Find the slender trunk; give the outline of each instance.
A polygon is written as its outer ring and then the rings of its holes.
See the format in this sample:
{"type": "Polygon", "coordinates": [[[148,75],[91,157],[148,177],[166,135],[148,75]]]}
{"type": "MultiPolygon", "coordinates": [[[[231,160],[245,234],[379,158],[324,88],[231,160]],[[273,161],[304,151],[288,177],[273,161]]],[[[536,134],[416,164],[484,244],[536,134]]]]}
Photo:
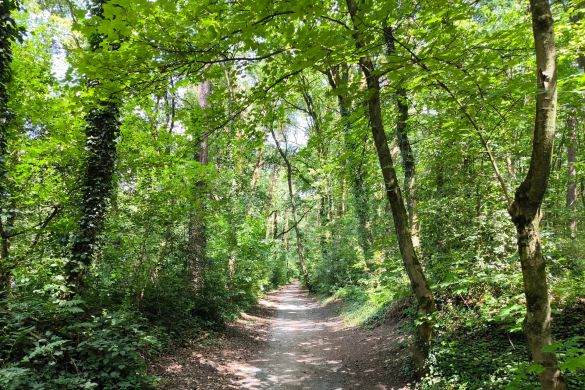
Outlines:
{"type": "Polygon", "coordinates": [[[287,167],[287,180],[292,212],[295,233],[297,246],[297,251],[302,274],[304,282],[307,288],[311,289],[311,285],[307,268],[305,262],[304,255],[304,251],[302,243],[301,234],[298,221],[299,221],[295,202],[294,198],[294,194],[292,184],[292,170],[289,163],[287,167]]]}
{"type": "Polygon", "coordinates": [[[287,182],[292,214],[297,246],[297,252],[302,275],[304,283],[307,288],[311,289],[311,285],[309,276],[304,257],[304,252],[299,224],[299,220],[297,211],[292,182],[292,166],[285,151],[281,147],[273,130],[271,130],[271,133],[279,153],[285,162],[287,173],[287,182]]]}
{"type": "Polygon", "coordinates": [[[567,122],[567,126],[569,133],[569,138],[567,154],[568,161],[566,205],[569,212],[569,230],[571,239],[575,239],[577,236],[577,216],[576,212],[577,200],[577,180],[576,182],[577,170],[576,166],[577,160],[577,149],[578,145],[577,136],[577,119],[575,109],[569,115],[567,122]]]}
{"type": "MultiPolygon", "coordinates": [[[[340,218],[344,216],[346,211],[346,185],[345,180],[343,177],[340,183],[340,200],[338,206],[337,213],[336,217],[340,218]]],[[[330,219],[333,221],[333,218],[330,219]]]]}
{"type": "MultiPolygon", "coordinates": [[[[268,212],[268,211],[272,206],[273,195],[277,177],[277,169],[275,168],[272,173],[271,176],[268,193],[267,199],[264,208],[264,214],[268,212]]],[[[277,219],[277,210],[274,210],[272,214],[268,215],[266,222],[267,222],[266,235],[266,239],[270,238],[269,232],[270,234],[270,225],[271,223],[269,219],[271,215],[274,215],[274,220],[273,225],[275,229],[272,234],[275,239],[278,233],[276,229],[277,225],[276,223],[277,219]]]]}
{"type": "Polygon", "coordinates": [[[560,373],[559,366],[555,353],[543,350],[552,343],[551,327],[552,321],[545,260],[543,255],[539,227],[541,216],[541,207],[546,190],[551,169],[556,117],[557,95],[556,85],[557,81],[553,21],[548,0],[530,0],[537,67],[537,82],[536,111],[533,135],[532,153],[529,170],[524,180],[516,190],[514,200],[509,209],[510,214],[517,231],[517,242],[523,277],[527,312],[523,327],[528,340],[528,347],[533,361],[543,366],[544,371],[538,376],[542,389],[566,389],[566,385],[560,373]]]}
{"type": "MultiPolygon", "coordinates": [[[[10,208],[7,202],[7,194],[9,193],[6,182],[7,170],[6,163],[8,155],[8,131],[13,118],[13,114],[8,105],[9,99],[7,86],[11,82],[12,74],[10,69],[13,58],[11,44],[19,37],[20,33],[11,14],[17,7],[16,2],[9,0],[5,0],[0,2],[0,51],[0,214],[4,216],[7,215],[10,208]]],[[[10,263],[9,256],[9,225],[7,220],[2,221],[2,252],[0,256],[0,293],[9,287],[12,269],[14,265],[10,263]]]]}
{"type": "Polygon", "coordinates": [[[288,254],[289,246],[288,235],[289,229],[289,225],[290,213],[289,209],[286,209],[284,220],[284,233],[283,238],[285,250],[285,253],[288,254]]]}
{"type": "MultiPolygon", "coordinates": [[[[350,159],[347,163],[352,179],[352,186],[351,190],[353,201],[353,207],[357,221],[357,232],[359,244],[364,254],[366,261],[371,257],[371,236],[368,226],[368,219],[369,201],[367,192],[365,187],[364,174],[361,164],[355,164],[356,159],[350,159]]],[[[330,68],[327,74],[330,85],[337,97],[338,101],[338,107],[344,130],[345,147],[348,152],[355,152],[356,146],[352,139],[353,135],[353,130],[350,118],[351,110],[351,102],[345,92],[348,86],[349,76],[349,66],[343,66],[342,68],[336,67],[330,68]]]]}
{"type": "Polygon", "coordinates": [[[398,144],[401,152],[404,175],[404,190],[406,203],[413,244],[416,250],[420,255],[420,224],[418,216],[418,212],[416,196],[416,173],[414,155],[408,137],[408,129],[407,122],[409,117],[406,91],[400,87],[397,92],[397,106],[398,110],[397,133],[398,144]]]}
{"type": "MultiPolygon", "coordinates": [[[[200,179],[195,183],[194,196],[194,203],[190,218],[187,248],[188,252],[187,256],[190,281],[194,289],[198,290],[202,287],[204,274],[206,249],[206,231],[204,218],[205,216],[205,190],[206,184],[204,180],[200,179]]],[[[194,157],[201,165],[208,165],[208,136],[204,130],[199,142],[196,146],[196,151],[194,157]]],[[[205,81],[198,86],[198,102],[201,109],[206,110],[208,107],[208,100],[211,93],[211,82],[205,81]]]]}
{"type": "Polygon", "coordinates": [[[286,279],[288,282],[289,272],[289,259],[288,257],[289,245],[288,235],[289,227],[290,211],[287,207],[285,214],[284,221],[284,231],[285,233],[283,238],[284,244],[285,267],[286,271],[286,279]]]}
{"type": "MultiPolygon", "coordinates": [[[[317,140],[319,165],[323,167],[326,163],[328,155],[328,150],[322,130],[322,122],[317,112],[314,101],[305,84],[301,85],[303,89],[302,93],[306,108],[311,120],[311,137],[316,136],[317,140]]],[[[328,257],[327,248],[328,234],[327,230],[330,223],[328,205],[328,198],[330,183],[326,174],[321,178],[325,185],[319,188],[320,201],[318,217],[319,235],[319,242],[322,258],[325,259],[328,257]]]]}
{"type": "Polygon", "coordinates": [[[506,168],[510,179],[515,180],[516,178],[516,170],[513,163],[511,156],[508,152],[506,155],[506,168]]]}
{"type": "MultiPolygon", "coordinates": [[[[432,327],[430,315],[435,312],[435,302],[414,245],[408,220],[408,214],[406,210],[387,140],[383,123],[380,99],[380,83],[372,61],[367,55],[360,58],[359,64],[366,79],[368,91],[368,109],[371,130],[377,152],[385,186],[386,193],[391,207],[397,238],[405,269],[418,304],[418,313],[420,320],[418,327],[415,357],[416,364],[421,371],[427,358],[432,335],[432,327]]],[[[348,9],[355,29],[354,36],[356,47],[359,52],[363,52],[365,45],[362,35],[364,27],[362,19],[358,16],[358,9],[355,0],[347,0],[348,9]]]]}
{"type": "Polygon", "coordinates": [[[581,178],[579,183],[579,187],[580,187],[578,192],[580,196],[583,207],[585,208],[585,180],[582,178],[581,178]]]}
{"type": "Polygon", "coordinates": [[[272,224],[273,228],[273,239],[276,239],[278,232],[278,210],[275,210],[274,212],[272,224]]]}
{"type": "Polygon", "coordinates": [[[256,163],[255,163],[251,182],[250,186],[253,192],[254,190],[255,192],[260,177],[260,173],[263,161],[262,161],[264,149],[260,149],[258,152],[256,163]]]}
{"type": "MultiPolygon", "coordinates": [[[[396,105],[398,113],[396,128],[396,135],[402,159],[402,163],[404,174],[404,195],[406,202],[413,244],[420,255],[420,227],[416,197],[416,171],[414,155],[410,143],[408,136],[408,120],[409,118],[407,92],[401,85],[396,92],[396,105]]],[[[395,46],[392,28],[384,24],[383,31],[387,54],[391,55],[395,54],[395,46]]],[[[402,79],[399,84],[404,84],[402,79]]]]}

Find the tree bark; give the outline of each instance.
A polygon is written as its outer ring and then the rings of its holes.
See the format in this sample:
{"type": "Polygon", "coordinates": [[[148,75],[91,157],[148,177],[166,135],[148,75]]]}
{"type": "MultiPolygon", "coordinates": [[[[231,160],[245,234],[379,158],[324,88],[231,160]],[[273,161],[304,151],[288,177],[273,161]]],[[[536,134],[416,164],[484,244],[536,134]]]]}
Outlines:
{"type": "Polygon", "coordinates": [[[571,239],[576,239],[577,235],[577,216],[576,212],[577,200],[577,179],[576,181],[577,171],[576,166],[578,149],[577,130],[577,119],[575,110],[571,111],[567,120],[567,128],[569,132],[569,139],[567,153],[568,165],[567,176],[567,183],[566,204],[569,214],[569,230],[571,239]]]}
{"type": "MultiPolygon", "coordinates": [[[[264,208],[264,213],[265,215],[272,206],[274,189],[276,184],[277,174],[277,169],[275,168],[272,172],[269,187],[267,199],[264,208]]],[[[267,216],[266,219],[267,226],[266,227],[266,240],[268,240],[270,236],[270,232],[271,224],[274,229],[272,235],[275,239],[278,233],[276,229],[277,227],[277,218],[278,214],[277,210],[275,210],[267,216]],[[271,216],[273,216],[273,220],[271,223],[270,219],[271,216]]]]}
{"type": "MultiPolygon", "coordinates": [[[[206,245],[205,209],[206,198],[205,193],[206,182],[201,178],[195,183],[194,194],[194,202],[190,217],[187,248],[188,253],[187,257],[190,281],[192,286],[195,291],[199,290],[203,285],[204,271],[205,267],[206,245]]],[[[208,165],[208,136],[204,129],[200,135],[196,148],[194,159],[202,166],[208,165]]],[[[212,85],[208,80],[198,85],[198,103],[201,109],[205,111],[209,106],[208,100],[212,90],[212,85]]]]}
{"type": "Polygon", "coordinates": [[[299,260],[299,264],[301,268],[301,272],[305,286],[309,289],[312,287],[309,276],[304,257],[304,252],[299,225],[299,221],[294,194],[292,182],[292,166],[286,152],[281,147],[272,128],[271,133],[278,151],[286,165],[287,175],[287,182],[291,206],[297,246],[297,252],[299,260]]]}
{"type": "Polygon", "coordinates": [[[255,163],[250,186],[253,192],[254,190],[255,192],[260,177],[260,173],[263,161],[263,155],[264,149],[260,149],[258,152],[257,157],[256,163],[255,163]]]}
{"type": "Polygon", "coordinates": [[[523,327],[528,340],[528,347],[533,361],[543,366],[545,370],[538,376],[542,389],[567,389],[564,380],[560,373],[558,362],[554,352],[545,352],[543,349],[552,343],[551,326],[552,321],[545,260],[543,255],[539,230],[539,224],[541,217],[541,207],[546,190],[551,169],[556,118],[557,94],[557,71],[556,66],[553,21],[548,0],[530,0],[537,69],[536,113],[533,134],[532,153],[529,170],[524,180],[517,189],[509,212],[517,231],[517,242],[523,277],[527,311],[523,327]]]}
{"type": "Polygon", "coordinates": [[[399,88],[396,94],[397,98],[398,119],[397,120],[397,134],[398,144],[401,152],[402,162],[404,173],[404,189],[406,204],[413,243],[416,251],[420,254],[420,227],[416,197],[416,172],[414,155],[410,143],[408,136],[408,127],[407,122],[409,117],[406,90],[399,88]]]}
{"type": "MultiPolygon", "coordinates": [[[[417,330],[417,336],[415,356],[415,362],[421,371],[424,365],[424,361],[427,357],[432,336],[432,326],[430,317],[435,311],[435,302],[413,242],[407,213],[388,144],[383,123],[380,99],[380,84],[372,59],[364,54],[359,60],[359,64],[366,79],[368,92],[368,108],[371,130],[377,152],[386,192],[391,208],[400,250],[405,269],[418,304],[418,314],[421,322],[417,330]]],[[[358,15],[359,11],[355,0],[347,0],[347,4],[354,28],[354,37],[357,50],[363,53],[365,45],[362,35],[364,27],[362,19],[358,15]]]]}
{"type": "MultiPolygon", "coordinates": [[[[398,113],[396,128],[396,135],[401,155],[404,174],[404,193],[413,243],[418,254],[420,254],[420,225],[418,215],[418,210],[416,200],[416,168],[414,156],[408,136],[408,120],[409,118],[407,93],[403,86],[399,86],[396,92],[396,105],[398,113]]],[[[393,55],[395,51],[393,32],[391,27],[384,25],[383,30],[384,39],[386,44],[386,50],[388,55],[393,55]]],[[[403,79],[398,83],[403,84],[403,79]]]]}

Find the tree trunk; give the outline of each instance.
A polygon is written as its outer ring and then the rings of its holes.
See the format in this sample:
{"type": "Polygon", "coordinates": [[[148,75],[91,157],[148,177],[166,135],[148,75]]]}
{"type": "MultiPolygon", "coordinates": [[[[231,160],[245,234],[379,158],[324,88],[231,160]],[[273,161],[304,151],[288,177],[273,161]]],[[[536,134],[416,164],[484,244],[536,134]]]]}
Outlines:
{"type": "MultiPolygon", "coordinates": [[[[352,180],[352,186],[351,190],[355,215],[357,222],[357,232],[359,244],[364,254],[366,261],[371,257],[371,236],[368,226],[369,219],[368,214],[369,207],[368,200],[368,195],[365,187],[364,174],[361,164],[356,164],[356,159],[350,159],[347,163],[352,180]]],[[[335,94],[337,95],[339,111],[344,130],[345,146],[346,150],[351,153],[355,152],[357,146],[352,140],[352,126],[350,118],[351,110],[351,104],[350,100],[344,91],[347,90],[349,78],[349,66],[342,66],[341,68],[337,67],[330,68],[327,73],[329,83],[335,94]]]]}
{"type": "Polygon", "coordinates": [[[516,191],[514,199],[509,211],[517,232],[517,243],[522,270],[527,310],[524,327],[532,360],[544,367],[544,371],[538,377],[543,389],[565,389],[566,385],[560,373],[558,362],[554,352],[545,352],[543,349],[552,343],[550,298],[548,288],[546,267],[539,232],[539,224],[541,217],[541,206],[546,190],[551,169],[556,117],[557,93],[556,87],[557,79],[553,25],[553,21],[548,0],[530,0],[537,67],[537,82],[536,111],[533,135],[532,153],[529,170],[524,180],[516,191]]]}
{"type": "MultiPolygon", "coordinates": [[[[421,265],[413,242],[407,213],[388,144],[383,123],[380,99],[380,83],[372,61],[367,55],[360,58],[359,64],[366,79],[368,91],[368,108],[371,130],[377,152],[385,186],[386,193],[391,207],[397,238],[405,269],[409,278],[411,286],[418,303],[418,314],[421,322],[417,330],[417,338],[415,356],[415,362],[421,371],[424,365],[424,361],[427,357],[432,336],[432,327],[430,315],[435,312],[435,302],[421,265]]],[[[346,0],[355,31],[354,36],[356,47],[359,52],[363,52],[365,45],[362,36],[362,32],[365,27],[362,20],[358,14],[358,8],[354,0],[346,0]]]]}
{"type": "Polygon", "coordinates": [[[288,239],[289,225],[290,213],[289,209],[286,209],[284,220],[284,232],[283,239],[284,243],[285,253],[288,258],[289,243],[288,239]]]}
{"type": "Polygon", "coordinates": [[[251,182],[250,186],[253,192],[254,190],[255,192],[260,177],[260,173],[263,161],[263,157],[264,149],[260,149],[258,152],[256,163],[255,163],[251,182]]]}
{"type": "Polygon", "coordinates": [[[309,276],[304,257],[304,252],[299,224],[299,220],[297,211],[292,182],[292,166],[285,151],[281,147],[273,130],[271,130],[272,136],[279,153],[285,163],[287,171],[287,182],[289,195],[290,199],[295,233],[297,246],[297,252],[299,260],[299,264],[301,268],[301,272],[305,286],[310,289],[311,289],[310,277],[309,276]]]}
{"type": "MultiPolygon", "coordinates": [[[[117,156],[116,142],[119,132],[119,101],[109,98],[101,101],[89,111],[86,117],[87,124],[85,128],[86,138],[85,142],[86,158],[86,163],[82,193],[81,216],[78,222],[78,232],[73,241],[71,259],[67,266],[68,282],[78,289],[82,284],[82,279],[87,269],[91,265],[105,221],[106,214],[113,192],[113,178],[117,156]]],[[[103,19],[103,6],[108,0],[96,0],[91,3],[91,13],[94,18],[103,19]]],[[[96,52],[104,49],[100,46],[104,38],[98,33],[94,33],[88,38],[91,51],[96,52]]]]}
{"type": "Polygon", "coordinates": [[[420,225],[418,215],[418,211],[416,199],[416,173],[414,155],[408,137],[408,128],[407,121],[409,117],[406,92],[403,88],[399,88],[397,92],[397,106],[398,110],[397,133],[398,144],[401,152],[402,162],[404,173],[404,190],[407,210],[409,218],[409,222],[413,244],[416,250],[420,255],[420,225]]]}
{"type": "MultiPolygon", "coordinates": [[[[205,215],[205,205],[206,201],[205,190],[206,184],[204,180],[200,179],[195,183],[194,196],[194,203],[190,218],[187,247],[188,253],[187,257],[190,274],[191,284],[196,291],[202,287],[204,274],[206,250],[206,232],[204,219],[205,215]]],[[[203,166],[208,164],[208,134],[203,130],[196,148],[194,159],[203,166]]],[[[201,109],[205,111],[208,107],[208,101],[212,87],[210,81],[205,81],[198,86],[198,102],[201,109]]]]}
{"type": "MultiPolygon", "coordinates": [[[[269,187],[267,199],[264,208],[264,214],[268,212],[268,211],[272,206],[274,189],[276,184],[277,174],[277,169],[275,168],[272,172],[269,187]]],[[[273,230],[272,235],[275,239],[278,233],[276,229],[277,227],[277,210],[275,210],[267,216],[266,221],[267,225],[266,230],[266,241],[270,236],[270,231],[271,223],[274,228],[274,232],[273,230]],[[271,216],[273,216],[273,222],[269,221],[271,216]]]]}
{"type": "MultiPolygon", "coordinates": [[[[416,201],[416,171],[414,155],[410,143],[408,136],[408,120],[409,118],[407,92],[401,85],[396,92],[396,105],[398,113],[396,128],[396,135],[402,159],[402,163],[404,174],[404,195],[406,202],[413,244],[417,252],[420,256],[420,226],[416,201]]],[[[387,54],[391,55],[395,54],[395,46],[392,28],[384,24],[383,31],[387,54]]],[[[399,82],[402,84],[403,80],[399,82]]]]}
{"type": "Polygon", "coordinates": [[[577,119],[575,109],[569,115],[567,122],[567,126],[569,133],[569,138],[567,154],[568,162],[566,203],[569,213],[569,230],[571,239],[575,239],[577,236],[577,216],[576,212],[577,200],[577,183],[576,179],[577,173],[576,165],[577,161],[577,150],[578,146],[577,133],[577,119]]]}
{"type": "Polygon", "coordinates": [[[85,148],[87,152],[81,208],[81,217],[78,223],[78,232],[74,239],[71,260],[68,264],[68,282],[75,286],[81,286],[83,276],[87,269],[91,265],[98,242],[98,238],[103,229],[107,208],[110,202],[113,190],[113,178],[117,156],[116,147],[116,141],[119,131],[119,112],[117,102],[107,101],[102,103],[97,107],[92,109],[86,117],[87,123],[85,130],[86,136],[85,148]]]}
{"type": "MultiPolygon", "coordinates": [[[[10,214],[7,199],[8,190],[6,180],[7,172],[6,163],[8,155],[8,131],[13,118],[13,114],[8,106],[9,99],[7,87],[13,77],[10,68],[13,58],[11,45],[19,37],[20,33],[12,16],[11,12],[17,8],[16,1],[5,0],[0,3],[0,42],[0,214],[5,216],[10,214]]],[[[4,291],[10,284],[11,273],[13,266],[8,258],[9,250],[9,224],[7,220],[2,220],[2,252],[0,258],[0,292],[4,291]]]]}
{"type": "MultiPolygon", "coordinates": [[[[324,135],[322,131],[322,122],[317,112],[314,101],[305,83],[301,85],[302,90],[302,94],[306,107],[307,112],[311,120],[311,130],[309,144],[316,135],[318,148],[317,149],[319,162],[319,166],[325,166],[328,155],[328,150],[324,135]]],[[[329,204],[330,182],[326,174],[321,178],[325,185],[319,188],[320,201],[318,215],[319,237],[319,242],[322,259],[328,259],[328,231],[330,219],[329,218],[330,213],[328,209],[329,204]]]]}

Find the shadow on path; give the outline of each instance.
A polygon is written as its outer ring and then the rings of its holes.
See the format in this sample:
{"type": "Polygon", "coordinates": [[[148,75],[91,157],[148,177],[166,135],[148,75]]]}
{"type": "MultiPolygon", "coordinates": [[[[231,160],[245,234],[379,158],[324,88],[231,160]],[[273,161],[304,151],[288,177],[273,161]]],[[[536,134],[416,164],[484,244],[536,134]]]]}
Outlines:
{"type": "Polygon", "coordinates": [[[342,319],[335,314],[334,308],[323,306],[296,282],[261,300],[261,306],[276,309],[266,347],[252,360],[247,361],[245,370],[240,372],[241,378],[234,382],[237,388],[254,390],[269,389],[332,389],[395,389],[404,387],[392,387],[392,373],[384,374],[390,367],[369,367],[372,356],[365,356],[374,352],[385,353],[381,350],[375,352],[372,342],[379,345],[383,336],[371,334],[369,340],[366,334],[361,334],[355,329],[344,328],[342,319]]]}
{"type": "Polygon", "coordinates": [[[405,390],[410,388],[400,374],[400,368],[408,352],[402,348],[400,342],[405,336],[399,332],[398,322],[386,323],[372,330],[344,327],[343,321],[336,313],[339,303],[323,306],[296,282],[267,295],[257,308],[230,325],[228,334],[222,338],[212,340],[208,343],[197,342],[162,359],[154,368],[153,373],[163,376],[164,388],[176,390],[181,389],[239,389],[256,390],[279,389],[337,390],[369,389],[382,390],[405,390]]]}

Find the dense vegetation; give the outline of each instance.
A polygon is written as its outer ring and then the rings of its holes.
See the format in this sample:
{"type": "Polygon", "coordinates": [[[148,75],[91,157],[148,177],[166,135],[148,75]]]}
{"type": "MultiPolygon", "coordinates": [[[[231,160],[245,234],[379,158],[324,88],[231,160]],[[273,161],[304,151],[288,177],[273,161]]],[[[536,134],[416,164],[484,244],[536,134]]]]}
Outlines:
{"type": "Polygon", "coordinates": [[[146,361],[178,341],[234,318],[266,291],[297,278],[315,292],[347,300],[346,316],[356,323],[375,324],[387,315],[404,316],[411,327],[413,360],[403,371],[418,376],[420,389],[535,388],[585,388],[585,240],[579,222],[585,214],[585,168],[583,154],[585,111],[585,3],[581,0],[520,0],[337,1],[81,0],[0,0],[0,387],[8,389],[130,389],[155,387],[157,379],[146,375],[146,361]]]}

